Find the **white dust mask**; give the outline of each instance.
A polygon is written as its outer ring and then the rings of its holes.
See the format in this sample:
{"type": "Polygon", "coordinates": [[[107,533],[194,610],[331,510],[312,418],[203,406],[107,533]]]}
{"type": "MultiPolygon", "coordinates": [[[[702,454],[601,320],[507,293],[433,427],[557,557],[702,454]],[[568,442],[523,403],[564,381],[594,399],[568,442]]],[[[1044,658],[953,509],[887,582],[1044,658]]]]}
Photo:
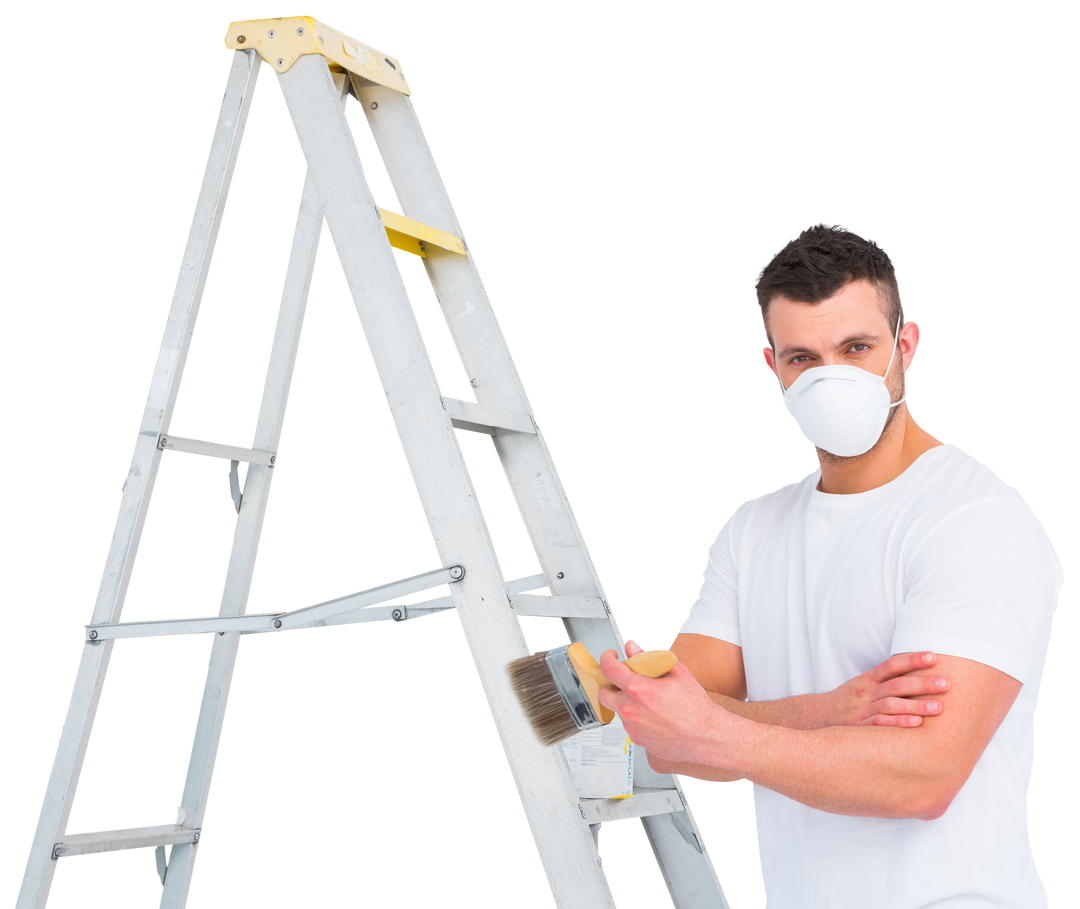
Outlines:
{"type": "Polygon", "coordinates": [[[900,326],[898,319],[892,354],[884,377],[849,365],[829,365],[807,369],[783,393],[787,409],[796,419],[803,433],[815,446],[839,457],[853,457],[869,451],[880,438],[891,408],[903,403],[907,396],[894,403],[885,383],[895,357],[900,326]]]}

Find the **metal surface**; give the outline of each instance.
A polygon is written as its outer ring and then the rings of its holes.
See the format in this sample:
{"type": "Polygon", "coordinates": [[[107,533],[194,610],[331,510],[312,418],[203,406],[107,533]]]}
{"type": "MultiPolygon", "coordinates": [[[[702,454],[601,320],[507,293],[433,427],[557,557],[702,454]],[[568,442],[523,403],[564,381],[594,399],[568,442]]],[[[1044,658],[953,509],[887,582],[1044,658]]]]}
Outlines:
{"type": "MultiPolygon", "coordinates": [[[[164,456],[157,443],[161,434],[170,432],[210,274],[255,98],[261,63],[253,53],[232,54],[185,241],[138,423],[90,614],[90,622],[120,622],[124,613],[164,456]]],[[[16,909],[48,907],[60,861],[53,856],[53,847],[68,831],[116,644],[110,641],[98,644],[83,642],[38,810],[15,898],[16,909]]]]}
{"type": "Polygon", "coordinates": [[[382,620],[401,621],[455,608],[464,630],[553,892],[560,908],[614,907],[596,848],[600,822],[640,817],[677,908],[727,906],[676,778],[653,773],[643,760],[635,767],[635,797],[623,800],[579,800],[560,748],[537,749],[534,735],[505,679],[505,664],[527,653],[518,615],[560,616],[570,636],[596,654],[622,641],[504,341],[408,98],[398,63],[309,18],[234,22],[227,40],[244,49],[236,54],[100,592],[18,905],[19,909],[44,906],[58,855],[154,846],[163,883],[161,907],[180,909],[186,902],[241,634],[382,620]],[[247,601],[323,216],[336,245],[444,569],[287,613],[246,615],[247,601]],[[259,63],[259,54],[272,58],[308,167],[255,436],[250,449],[169,436],[169,423],[259,63]],[[177,825],[67,836],[63,835],[114,638],[202,632],[213,633],[207,676],[177,825]],[[238,518],[218,617],[120,624],[121,609],[161,453],[164,448],[230,459],[238,518]],[[455,428],[491,435],[544,573],[505,583],[456,438],[455,428]],[[476,393],[477,403],[442,397],[390,247],[395,234],[416,242],[476,393]],[[407,217],[379,211],[372,200],[342,107],[348,83],[360,99],[407,217]],[[375,606],[381,602],[447,583],[452,595],[409,605],[375,606]],[[250,464],[242,497],[235,465],[242,460],[250,464]],[[547,586],[551,596],[526,595],[547,586]],[[167,869],[163,846],[173,845],[167,869]]]}
{"type": "MultiPolygon", "coordinates": [[[[607,600],[540,431],[533,434],[495,432],[493,439],[552,594],[607,600]]],[[[532,412],[479,275],[474,251],[467,259],[431,250],[424,264],[480,405],[531,417],[532,412]]],[[[403,210],[407,216],[464,236],[409,98],[353,78],[353,88],[367,118],[403,210]]],[[[676,906],[680,909],[727,906],[723,892],[707,854],[691,847],[667,817],[641,819],[676,906]]],[[[568,617],[563,620],[571,641],[581,641],[591,653],[599,654],[612,647],[621,651],[622,638],[611,614],[601,617],[568,617]]],[[[549,850],[530,814],[540,852],[558,905],[580,905],[576,897],[566,894],[565,883],[554,880],[566,850],[557,848],[549,850]]],[[[676,777],[654,773],[644,760],[635,764],[635,784],[642,787],[680,790],[676,777]]],[[[522,789],[523,802],[528,806],[528,794],[522,789]]]]}
{"type": "MultiPolygon", "coordinates": [[[[245,610],[236,615],[188,615],[167,619],[128,619],[122,622],[96,625],[83,624],[83,640],[100,642],[110,640],[147,640],[155,638],[181,638],[237,632],[243,635],[270,635],[354,624],[372,625],[378,622],[393,622],[393,609],[413,607],[395,602],[398,598],[413,597],[460,581],[464,573],[458,566],[418,572],[405,578],[291,609],[271,610],[254,612],[245,610]]],[[[428,610],[449,611],[446,600],[439,598],[437,602],[429,603],[428,610]]]]}
{"type": "Polygon", "coordinates": [[[570,661],[568,654],[568,644],[546,652],[545,661],[559,696],[578,730],[594,728],[604,725],[594,709],[570,661]]]}

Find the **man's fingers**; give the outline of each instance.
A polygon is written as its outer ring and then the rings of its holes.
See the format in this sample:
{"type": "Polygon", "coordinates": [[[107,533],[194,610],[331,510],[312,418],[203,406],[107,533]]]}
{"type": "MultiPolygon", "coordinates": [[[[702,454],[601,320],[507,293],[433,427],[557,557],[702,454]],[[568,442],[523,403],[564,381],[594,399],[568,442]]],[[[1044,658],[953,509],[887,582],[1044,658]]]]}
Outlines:
{"type": "Polygon", "coordinates": [[[899,716],[881,715],[876,715],[862,721],[862,725],[888,726],[908,728],[916,727],[922,724],[922,717],[915,715],[903,715],[899,716]]]}
{"type": "Polygon", "coordinates": [[[934,665],[937,656],[931,652],[920,651],[895,655],[886,660],[870,671],[869,675],[875,682],[884,682],[896,677],[918,669],[925,669],[934,665]]]}
{"type": "Polygon", "coordinates": [[[879,688],[877,693],[879,698],[890,697],[908,698],[912,697],[941,695],[949,689],[949,681],[943,677],[903,676],[884,682],[879,688]]]}
{"type": "Polygon", "coordinates": [[[925,716],[936,716],[942,712],[942,702],[937,700],[914,700],[902,698],[894,698],[890,697],[874,702],[870,708],[877,715],[898,716],[902,715],[925,716]]]}
{"type": "Polygon", "coordinates": [[[643,652],[643,649],[632,640],[628,640],[625,645],[626,658],[631,657],[638,653],[643,652]]]}

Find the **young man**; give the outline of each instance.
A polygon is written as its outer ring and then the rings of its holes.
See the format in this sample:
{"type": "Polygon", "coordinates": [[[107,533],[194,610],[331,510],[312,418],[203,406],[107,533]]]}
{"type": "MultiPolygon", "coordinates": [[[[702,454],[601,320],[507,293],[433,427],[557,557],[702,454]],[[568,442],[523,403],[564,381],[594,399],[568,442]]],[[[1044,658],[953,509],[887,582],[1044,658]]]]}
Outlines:
{"type": "Polygon", "coordinates": [[[918,907],[1043,907],[1047,903],[1028,845],[1025,801],[1032,760],[1032,720],[1061,572],[1043,529],[1019,496],[976,460],[928,435],[910,417],[903,377],[917,350],[919,328],[903,319],[893,266],[881,248],[842,229],[818,225],[787,245],[763,271],[757,288],[769,345],[763,352],[788,408],[817,449],[821,469],[800,482],[741,506],[711,548],[702,591],[673,647],[682,662],[666,677],[651,681],[628,671],[609,650],[600,665],[618,689],[603,689],[600,700],[619,713],[632,740],[645,748],[653,768],[722,782],[742,778],[754,781],[762,865],[770,909],[813,907],[914,909],[918,907]]]}

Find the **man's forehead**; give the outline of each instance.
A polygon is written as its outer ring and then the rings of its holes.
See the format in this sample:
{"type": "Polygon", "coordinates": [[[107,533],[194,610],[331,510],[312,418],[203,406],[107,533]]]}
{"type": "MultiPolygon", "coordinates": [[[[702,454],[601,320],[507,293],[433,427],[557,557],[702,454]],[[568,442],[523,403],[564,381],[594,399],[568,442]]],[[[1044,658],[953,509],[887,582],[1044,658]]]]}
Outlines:
{"type": "Polygon", "coordinates": [[[831,346],[853,337],[874,336],[891,333],[886,305],[876,287],[868,281],[861,280],[848,283],[836,295],[815,303],[805,303],[778,296],[770,302],[767,315],[769,334],[774,348],[831,346]]]}

